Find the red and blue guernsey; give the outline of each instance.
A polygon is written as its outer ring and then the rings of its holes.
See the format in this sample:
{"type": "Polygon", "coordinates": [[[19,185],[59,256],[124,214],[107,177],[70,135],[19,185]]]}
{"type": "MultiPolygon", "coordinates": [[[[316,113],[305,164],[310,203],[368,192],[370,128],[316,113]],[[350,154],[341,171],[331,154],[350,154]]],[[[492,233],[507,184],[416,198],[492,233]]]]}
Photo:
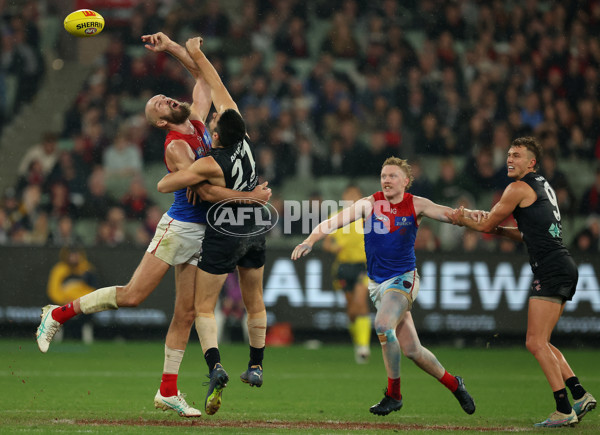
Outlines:
{"type": "MultiPolygon", "coordinates": [[[[201,202],[195,206],[188,202],[186,194],[187,188],[174,191],[175,200],[167,212],[168,216],[179,221],[194,223],[206,223],[206,213],[210,203],[201,202]]],[[[212,144],[211,136],[203,123],[197,120],[190,120],[195,130],[193,134],[184,134],[174,131],[169,131],[165,140],[165,152],[168,144],[174,140],[183,140],[188,143],[195,155],[196,160],[207,155],[211,148],[212,144]]],[[[165,164],[169,172],[171,172],[168,168],[165,159],[165,164]]]]}
{"type": "Polygon", "coordinates": [[[377,283],[381,283],[391,278],[403,274],[416,268],[416,258],[414,248],[415,240],[418,229],[417,218],[414,207],[412,194],[404,193],[403,201],[394,205],[385,199],[383,192],[379,191],[373,195],[374,199],[374,206],[371,214],[364,222],[364,237],[368,274],[369,278],[377,283]]]}

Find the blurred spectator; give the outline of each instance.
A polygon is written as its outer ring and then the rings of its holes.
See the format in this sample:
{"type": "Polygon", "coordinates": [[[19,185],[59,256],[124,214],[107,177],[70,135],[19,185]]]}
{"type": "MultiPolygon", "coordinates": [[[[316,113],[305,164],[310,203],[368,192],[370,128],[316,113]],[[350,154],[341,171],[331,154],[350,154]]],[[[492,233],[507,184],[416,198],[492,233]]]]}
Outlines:
{"type": "MultiPolygon", "coordinates": [[[[433,186],[428,176],[423,169],[421,161],[418,159],[413,159],[410,164],[411,168],[411,173],[413,177],[413,180],[409,189],[411,194],[427,198],[431,198],[433,191],[433,186]]],[[[383,163],[384,159],[380,161],[383,163]]]]}
{"type": "Polygon", "coordinates": [[[141,175],[143,164],[142,156],[139,148],[130,141],[128,131],[125,127],[122,127],[115,138],[114,143],[107,148],[103,156],[103,166],[107,177],[112,179],[117,178],[126,179],[132,177],[141,175]]]}
{"type": "Polygon", "coordinates": [[[70,194],[67,185],[61,182],[58,182],[51,185],[49,189],[49,201],[46,205],[45,208],[51,220],[54,221],[64,216],[77,217],[77,209],[75,205],[71,200],[70,194]]]}
{"type": "Polygon", "coordinates": [[[472,252],[476,252],[488,248],[488,244],[483,242],[481,237],[481,233],[468,229],[464,233],[462,237],[462,244],[461,249],[465,252],[469,253],[472,252]]]}
{"type": "Polygon", "coordinates": [[[59,305],[63,305],[95,290],[97,286],[97,277],[93,266],[87,259],[85,253],[82,248],[71,246],[65,246],[59,252],[60,261],[52,267],[48,280],[47,293],[50,300],[54,304],[59,305]]]}
{"type": "Polygon", "coordinates": [[[48,238],[49,245],[58,246],[81,245],[81,241],[79,237],[75,232],[74,223],[71,217],[67,215],[59,217],[48,238]]]}
{"type": "Polygon", "coordinates": [[[106,219],[100,222],[97,229],[96,240],[96,244],[100,246],[116,247],[126,241],[126,235],[125,226],[126,218],[124,210],[120,207],[116,206],[109,209],[106,219]]]}
{"type": "Polygon", "coordinates": [[[163,214],[162,210],[156,205],[151,205],[146,211],[142,224],[137,227],[135,237],[136,244],[143,246],[148,246],[154,235],[158,224],[163,214]]]}
{"type": "Polygon", "coordinates": [[[446,142],[440,133],[438,125],[438,121],[434,114],[430,113],[426,113],[423,117],[415,138],[415,143],[419,152],[424,154],[443,155],[447,154],[446,142]]]}
{"type": "Polygon", "coordinates": [[[425,223],[420,225],[417,234],[415,242],[415,250],[420,251],[433,252],[437,252],[440,248],[440,242],[434,232],[432,228],[429,224],[425,223]]]}
{"type": "Polygon", "coordinates": [[[200,33],[205,37],[221,37],[226,36],[229,32],[230,21],[226,14],[222,11],[218,0],[208,0],[205,4],[204,10],[201,14],[194,26],[197,29],[201,29],[200,33]]]}
{"type": "Polygon", "coordinates": [[[358,56],[359,50],[358,44],[352,33],[352,29],[349,22],[345,18],[347,17],[342,13],[336,13],[333,18],[330,29],[321,47],[321,51],[330,53],[333,56],[337,58],[354,58],[358,56]]]}
{"type": "Polygon", "coordinates": [[[21,176],[25,176],[30,169],[33,161],[38,161],[41,166],[41,169],[44,176],[47,176],[53,168],[57,161],[59,154],[58,143],[58,137],[57,133],[47,132],[42,135],[40,144],[35,145],[29,149],[20,161],[18,171],[21,176]]]}
{"type": "Polygon", "coordinates": [[[585,215],[595,214],[596,215],[600,215],[600,165],[596,169],[594,182],[585,190],[581,200],[580,207],[580,214],[585,215]]]}
{"type": "Polygon", "coordinates": [[[107,194],[106,185],[106,176],[105,171],[100,167],[96,167],[87,180],[87,191],[85,195],[84,203],[80,211],[81,217],[87,218],[104,219],[106,216],[110,208],[116,205],[116,201],[111,196],[107,194]]]}
{"type": "Polygon", "coordinates": [[[149,207],[153,205],[153,201],[149,198],[147,190],[144,184],[143,178],[139,177],[134,177],[131,182],[128,190],[121,200],[121,204],[125,212],[126,217],[129,219],[141,220],[146,214],[149,207]]]}
{"type": "Polygon", "coordinates": [[[585,228],[578,233],[577,233],[572,244],[571,249],[581,253],[596,253],[600,252],[600,242],[598,238],[593,234],[592,230],[588,228],[585,228]]]}
{"type": "Polygon", "coordinates": [[[539,171],[541,175],[543,175],[555,191],[558,205],[562,215],[569,216],[573,216],[576,212],[576,199],[565,173],[561,171],[557,168],[557,159],[554,152],[545,152],[542,158],[539,171]]]}
{"type": "Polygon", "coordinates": [[[287,54],[293,58],[307,58],[309,55],[309,49],[308,42],[306,38],[306,30],[304,21],[299,17],[293,17],[287,26],[283,26],[278,36],[276,37],[274,45],[276,50],[287,54]]]}

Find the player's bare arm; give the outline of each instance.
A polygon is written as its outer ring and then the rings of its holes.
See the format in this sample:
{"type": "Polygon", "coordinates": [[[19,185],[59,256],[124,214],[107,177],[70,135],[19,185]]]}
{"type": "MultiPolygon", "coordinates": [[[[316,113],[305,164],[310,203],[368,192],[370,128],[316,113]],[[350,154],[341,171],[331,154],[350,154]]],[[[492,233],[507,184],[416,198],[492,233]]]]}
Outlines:
{"type": "Polygon", "coordinates": [[[157,188],[160,193],[170,193],[186,187],[195,185],[204,181],[210,182],[211,184],[224,186],[224,179],[222,171],[220,167],[212,157],[208,156],[197,160],[186,169],[182,169],[165,175],[158,183],[157,188]]]}
{"type": "Polygon", "coordinates": [[[195,160],[195,156],[189,145],[183,140],[177,139],[170,142],[165,151],[165,159],[169,171],[174,172],[184,169],[187,169],[195,160]]]}
{"type": "Polygon", "coordinates": [[[155,52],[166,52],[174,57],[188,70],[195,80],[194,88],[192,93],[193,101],[191,105],[192,113],[189,119],[198,120],[205,122],[209,112],[212,103],[211,92],[211,88],[204,78],[201,70],[191,57],[186,48],[171,40],[164,32],[159,32],[154,34],[142,36],[142,41],[146,42],[145,47],[149,50],[155,52]]]}
{"type": "Polygon", "coordinates": [[[326,220],[325,220],[315,227],[311,233],[301,244],[297,245],[292,253],[291,258],[294,260],[306,255],[311,251],[314,244],[328,235],[345,226],[359,219],[369,217],[374,205],[374,200],[373,195],[365,198],[360,199],[350,206],[344,209],[337,214],[326,220]]]}
{"type": "MultiPolygon", "coordinates": [[[[441,222],[452,223],[451,219],[447,216],[454,211],[452,208],[438,204],[424,197],[414,196],[413,202],[417,216],[424,216],[441,222]]],[[[464,209],[465,216],[477,222],[481,221],[481,219],[488,213],[480,210],[474,210],[464,209]]]]}
{"type": "Polygon", "coordinates": [[[268,187],[268,182],[261,183],[263,184],[258,185],[251,191],[246,192],[238,191],[219,186],[215,186],[208,183],[202,183],[194,187],[194,191],[199,194],[202,200],[214,203],[224,200],[235,200],[240,203],[247,203],[249,200],[253,202],[267,203],[272,195],[272,190],[268,187]]]}
{"type": "Polygon", "coordinates": [[[517,181],[510,184],[505,190],[500,200],[492,209],[487,217],[478,222],[472,219],[464,213],[464,209],[459,209],[455,210],[448,216],[452,223],[465,226],[471,229],[482,232],[500,235],[519,241],[523,240],[517,228],[511,227],[501,227],[499,224],[510,216],[517,206],[529,206],[535,199],[535,193],[525,182],[517,181]]]}
{"type": "Polygon", "coordinates": [[[229,108],[239,112],[237,105],[233,100],[222,81],[218,73],[202,51],[201,48],[203,38],[197,37],[189,39],[186,43],[186,48],[190,56],[201,70],[205,79],[210,86],[212,91],[212,100],[218,113],[221,113],[229,108]]]}

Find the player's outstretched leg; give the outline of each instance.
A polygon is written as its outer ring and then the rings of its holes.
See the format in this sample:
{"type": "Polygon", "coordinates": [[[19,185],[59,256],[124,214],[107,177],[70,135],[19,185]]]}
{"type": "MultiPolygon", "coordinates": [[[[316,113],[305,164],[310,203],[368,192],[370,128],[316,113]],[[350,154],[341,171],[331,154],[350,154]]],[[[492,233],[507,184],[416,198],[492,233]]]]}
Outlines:
{"type": "Polygon", "coordinates": [[[209,385],[205,403],[205,410],[208,415],[214,415],[219,409],[221,405],[222,390],[226,387],[230,377],[228,375],[220,363],[217,363],[207,376],[210,380],[203,385],[209,385]]]}
{"type": "Polygon", "coordinates": [[[467,391],[463,379],[459,376],[455,376],[458,383],[458,387],[453,393],[459,402],[463,410],[468,414],[473,414],[476,408],[474,401],[470,394],[467,391]]]}
{"type": "Polygon", "coordinates": [[[185,394],[178,391],[176,396],[165,397],[160,394],[160,388],[156,394],[154,400],[155,408],[165,411],[170,410],[177,412],[179,416],[191,418],[196,417],[201,417],[201,411],[190,406],[189,406],[185,400],[185,394]]]}
{"type": "Polygon", "coordinates": [[[397,411],[401,409],[403,405],[402,399],[400,396],[400,400],[395,399],[389,396],[388,396],[386,388],[383,399],[378,403],[370,408],[370,412],[376,415],[384,416],[389,414],[394,411],[397,411]]]}
{"type": "Polygon", "coordinates": [[[588,392],[586,392],[583,397],[579,399],[574,401],[573,408],[576,414],[579,421],[590,411],[596,408],[597,402],[595,398],[588,392]]]}
{"type": "Polygon", "coordinates": [[[539,423],[534,424],[535,427],[553,427],[574,426],[578,423],[578,419],[575,411],[573,410],[568,414],[562,413],[558,411],[554,411],[547,419],[539,423]]]}
{"type": "Polygon", "coordinates": [[[38,346],[41,352],[46,353],[53,338],[60,329],[62,325],[52,317],[52,311],[60,306],[56,305],[47,305],[42,308],[41,316],[41,322],[37,329],[36,338],[38,346]]]}
{"type": "Polygon", "coordinates": [[[248,367],[248,369],[240,375],[240,379],[245,383],[249,384],[252,388],[254,386],[261,387],[263,383],[263,370],[261,365],[253,365],[248,367]]]}

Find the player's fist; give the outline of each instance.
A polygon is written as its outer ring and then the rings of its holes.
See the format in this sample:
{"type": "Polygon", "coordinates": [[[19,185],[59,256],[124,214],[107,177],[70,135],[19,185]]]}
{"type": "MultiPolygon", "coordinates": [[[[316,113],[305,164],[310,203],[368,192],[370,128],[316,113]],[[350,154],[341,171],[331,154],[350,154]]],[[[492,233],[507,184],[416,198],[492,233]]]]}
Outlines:
{"type": "Polygon", "coordinates": [[[203,40],[202,37],[195,37],[187,40],[186,44],[186,48],[190,53],[200,51],[201,48],[203,44],[203,40]]]}

